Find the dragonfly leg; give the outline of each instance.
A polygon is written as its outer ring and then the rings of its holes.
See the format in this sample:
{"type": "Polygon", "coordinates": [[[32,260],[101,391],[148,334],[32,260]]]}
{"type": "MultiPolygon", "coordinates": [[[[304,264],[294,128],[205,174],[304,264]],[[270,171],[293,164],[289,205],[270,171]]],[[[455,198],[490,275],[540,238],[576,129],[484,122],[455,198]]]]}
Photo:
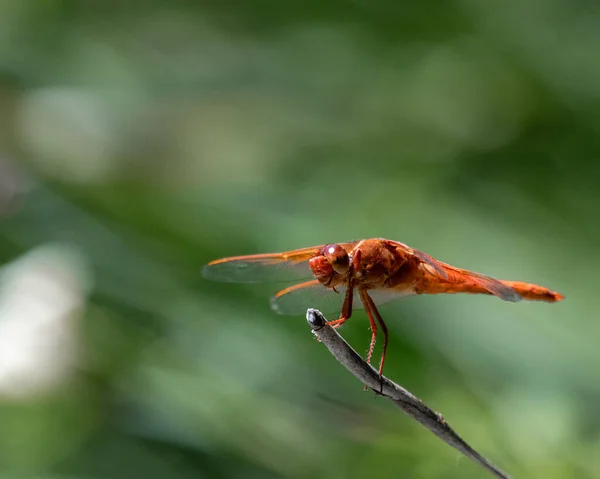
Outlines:
{"type": "Polygon", "coordinates": [[[374,302],[370,296],[365,291],[364,295],[364,299],[361,295],[361,299],[368,302],[370,308],[381,328],[384,336],[384,342],[382,350],[382,354],[379,368],[379,372],[380,376],[382,375],[387,347],[388,341],[388,331],[387,326],[383,320],[374,302]]]}
{"type": "Polygon", "coordinates": [[[372,307],[373,302],[365,290],[360,290],[360,296],[366,311],[370,324],[371,331],[372,333],[371,340],[367,357],[367,363],[370,364],[376,341],[377,331],[377,324],[373,316],[372,307]]]}
{"type": "Polygon", "coordinates": [[[326,325],[331,326],[335,328],[342,326],[346,320],[350,318],[352,314],[353,292],[353,288],[352,284],[349,284],[346,293],[340,316],[338,319],[327,322],[326,325]]]}

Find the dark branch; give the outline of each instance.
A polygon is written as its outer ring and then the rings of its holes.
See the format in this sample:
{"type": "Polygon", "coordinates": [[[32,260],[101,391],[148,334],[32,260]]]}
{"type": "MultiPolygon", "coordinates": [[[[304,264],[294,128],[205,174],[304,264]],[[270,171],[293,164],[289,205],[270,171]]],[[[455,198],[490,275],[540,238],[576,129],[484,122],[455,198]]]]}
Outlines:
{"type": "Polygon", "coordinates": [[[441,414],[435,412],[408,391],[387,378],[379,375],[378,371],[365,362],[357,352],[331,327],[326,325],[326,319],[317,309],[307,309],[307,320],[315,335],[329,350],[337,360],[341,364],[364,384],[377,393],[390,400],[405,413],[418,421],[445,442],[458,450],[496,476],[503,479],[509,479],[509,477],[497,468],[465,442],[446,422],[441,414]]]}

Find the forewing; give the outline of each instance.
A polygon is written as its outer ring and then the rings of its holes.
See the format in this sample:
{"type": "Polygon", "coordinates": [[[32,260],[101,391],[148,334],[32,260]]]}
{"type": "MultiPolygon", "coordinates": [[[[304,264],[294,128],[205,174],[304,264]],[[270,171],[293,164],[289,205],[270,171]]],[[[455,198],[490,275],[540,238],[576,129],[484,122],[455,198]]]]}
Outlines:
{"type": "Polygon", "coordinates": [[[204,266],[202,273],[205,278],[215,281],[238,283],[254,283],[288,281],[311,278],[312,274],[307,261],[316,255],[322,247],[312,247],[283,253],[263,254],[223,258],[211,262],[204,266]]]}
{"type": "MultiPolygon", "coordinates": [[[[324,245],[320,245],[279,253],[274,253],[229,257],[212,261],[203,267],[202,274],[206,279],[222,282],[241,283],[261,283],[291,281],[306,279],[313,277],[308,262],[311,258],[319,254],[324,245]]],[[[356,242],[352,243],[340,243],[349,252],[356,242]]]]}

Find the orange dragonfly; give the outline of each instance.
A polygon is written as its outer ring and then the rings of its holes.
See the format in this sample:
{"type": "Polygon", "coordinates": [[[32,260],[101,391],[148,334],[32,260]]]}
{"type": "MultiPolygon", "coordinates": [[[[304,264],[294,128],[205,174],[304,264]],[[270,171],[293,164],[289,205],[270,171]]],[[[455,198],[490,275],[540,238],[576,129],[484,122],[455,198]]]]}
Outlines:
{"type": "Polygon", "coordinates": [[[272,309],[281,314],[302,314],[310,307],[320,306],[323,312],[341,311],[339,318],[326,323],[336,328],[341,326],[351,317],[353,309],[365,308],[372,334],[366,362],[370,363],[377,334],[377,324],[381,328],[384,338],[379,370],[382,375],[388,341],[388,329],[375,305],[409,295],[420,294],[463,293],[490,294],[506,301],[516,302],[523,299],[553,303],[562,300],[564,296],[539,285],[516,281],[498,280],[441,262],[424,253],[399,242],[377,238],[344,243],[316,246],[279,253],[229,257],[212,261],[203,268],[204,277],[214,281],[249,283],[284,281],[315,278],[286,288],[275,294],[271,301],[272,309]]]}

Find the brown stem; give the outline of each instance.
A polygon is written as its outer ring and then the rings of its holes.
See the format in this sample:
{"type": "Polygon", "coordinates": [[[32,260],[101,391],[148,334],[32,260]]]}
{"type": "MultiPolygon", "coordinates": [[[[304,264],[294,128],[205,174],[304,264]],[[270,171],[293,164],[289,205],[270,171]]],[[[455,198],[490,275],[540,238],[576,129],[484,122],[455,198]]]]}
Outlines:
{"type": "Polygon", "coordinates": [[[481,466],[496,477],[504,479],[511,479],[504,473],[476,451],[451,428],[440,414],[434,411],[408,391],[384,376],[380,376],[379,372],[364,361],[358,353],[331,327],[326,325],[326,319],[318,310],[310,308],[307,312],[307,320],[312,329],[314,334],[328,349],[341,365],[349,371],[364,384],[377,393],[391,401],[405,413],[422,424],[442,440],[481,466]]]}

